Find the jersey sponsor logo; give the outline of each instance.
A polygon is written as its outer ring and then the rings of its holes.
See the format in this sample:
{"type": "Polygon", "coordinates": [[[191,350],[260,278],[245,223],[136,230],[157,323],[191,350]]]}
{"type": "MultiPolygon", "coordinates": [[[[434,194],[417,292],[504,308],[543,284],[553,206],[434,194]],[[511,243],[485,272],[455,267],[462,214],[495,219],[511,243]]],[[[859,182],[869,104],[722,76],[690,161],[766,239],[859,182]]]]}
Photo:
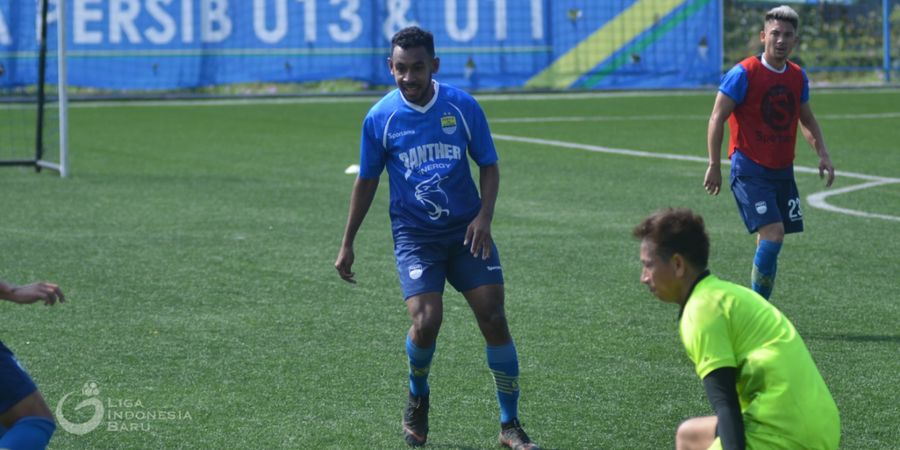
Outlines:
{"type": "Polygon", "coordinates": [[[787,87],[783,85],[776,85],[767,91],[762,100],[760,108],[763,121],[776,131],[785,131],[789,129],[793,120],[796,116],[796,100],[793,92],[787,87]]]}
{"type": "Polygon", "coordinates": [[[755,208],[757,213],[761,215],[766,213],[767,211],[767,205],[765,201],[760,201],[755,204],[755,208]]]}
{"type": "Polygon", "coordinates": [[[432,170],[439,169],[449,169],[452,165],[452,163],[436,161],[441,160],[453,161],[461,159],[463,154],[462,149],[458,146],[439,142],[415,146],[397,155],[407,169],[403,177],[408,179],[414,171],[418,170],[420,174],[425,174],[432,170]]]}
{"type": "Polygon", "coordinates": [[[403,136],[416,134],[416,130],[404,130],[400,131],[391,133],[388,133],[388,138],[391,139],[396,139],[403,136]]]}
{"type": "Polygon", "coordinates": [[[422,275],[424,271],[423,265],[419,264],[413,264],[408,267],[408,272],[410,279],[415,280],[419,279],[422,275]]]}
{"type": "Polygon", "coordinates": [[[757,142],[761,144],[789,144],[793,142],[794,136],[787,134],[766,134],[756,129],[755,135],[757,142]]]}
{"type": "Polygon", "coordinates": [[[449,217],[450,213],[449,207],[449,199],[445,191],[441,188],[440,183],[447,178],[442,178],[439,174],[435,174],[430,178],[416,185],[415,198],[425,206],[431,209],[428,213],[430,220],[437,220],[445,214],[449,217]]]}

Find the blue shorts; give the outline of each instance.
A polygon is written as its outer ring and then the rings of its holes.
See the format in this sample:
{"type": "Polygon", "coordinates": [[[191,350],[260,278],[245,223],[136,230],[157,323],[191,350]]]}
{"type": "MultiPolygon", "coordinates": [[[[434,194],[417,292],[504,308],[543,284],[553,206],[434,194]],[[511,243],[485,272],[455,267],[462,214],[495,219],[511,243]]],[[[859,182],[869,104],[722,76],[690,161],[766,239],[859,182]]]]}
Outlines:
{"type": "Polygon", "coordinates": [[[732,176],[731,183],[731,189],[748,232],[755,233],[762,227],[771,223],[782,222],[786,233],[795,233],[803,231],[803,220],[798,190],[794,179],[776,179],[748,176],[732,176]]]}
{"type": "Polygon", "coordinates": [[[0,414],[4,413],[23,399],[37,390],[36,386],[32,380],[19,363],[11,351],[0,341],[0,414]]]}
{"type": "Polygon", "coordinates": [[[491,257],[486,260],[471,255],[468,245],[463,245],[463,234],[452,238],[431,242],[400,243],[395,245],[396,264],[404,299],[417,295],[429,292],[443,293],[446,280],[457,290],[463,292],[481,286],[493,284],[503,284],[502,268],[496,246],[492,243],[491,257]]]}

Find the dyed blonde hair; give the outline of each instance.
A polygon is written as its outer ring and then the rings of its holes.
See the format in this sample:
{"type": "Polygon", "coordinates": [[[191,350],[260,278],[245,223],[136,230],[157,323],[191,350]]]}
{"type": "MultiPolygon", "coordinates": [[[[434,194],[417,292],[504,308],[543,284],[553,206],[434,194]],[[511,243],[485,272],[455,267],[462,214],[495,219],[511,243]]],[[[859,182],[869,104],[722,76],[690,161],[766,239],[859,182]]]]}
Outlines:
{"type": "Polygon", "coordinates": [[[770,10],[766,13],[765,20],[766,24],[773,21],[782,21],[791,23],[797,32],[799,25],[799,16],[797,12],[789,6],[781,5],[770,10]]]}

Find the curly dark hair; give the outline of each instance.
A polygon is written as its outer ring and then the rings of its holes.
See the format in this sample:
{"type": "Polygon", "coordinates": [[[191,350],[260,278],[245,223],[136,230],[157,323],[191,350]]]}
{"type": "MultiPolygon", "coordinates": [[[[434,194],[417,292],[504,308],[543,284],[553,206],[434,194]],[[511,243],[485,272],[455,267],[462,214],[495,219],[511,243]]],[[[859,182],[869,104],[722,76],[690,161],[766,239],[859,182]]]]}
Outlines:
{"type": "Polygon", "coordinates": [[[638,239],[648,239],[656,244],[659,256],[666,259],[677,253],[682,255],[685,259],[697,269],[702,270],[707,268],[710,244],[708,235],[705,230],[703,218],[686,208],[666,208],[656,212],[645,219],[633,229],[632,234],[638,239]]]}
{"type": "Polygon", "coordinates": [[[432,33],[416,26],[412,26],[401,29],[393,36],[391,42],[391,52],[393,52],[394,47],[398,46],[405,50],[417,47],[424,47],[427,52],[432,58],[435,56],[434,39],[432,33]]]}

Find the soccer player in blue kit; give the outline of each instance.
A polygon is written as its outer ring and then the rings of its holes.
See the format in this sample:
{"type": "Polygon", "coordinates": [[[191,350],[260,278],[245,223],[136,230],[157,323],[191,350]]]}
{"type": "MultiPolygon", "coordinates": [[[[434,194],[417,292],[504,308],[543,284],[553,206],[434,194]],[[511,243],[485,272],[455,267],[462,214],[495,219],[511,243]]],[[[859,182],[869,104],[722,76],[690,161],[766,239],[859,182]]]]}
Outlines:
{"type": "Polygon", "coordinates": [[[516,348],[509,331],[504,309],[504,289],[501,263],[491,235],[491,225],[499,184],[498,158],[484,113],[476,101],[464,91],[433,80],[432,75],[438,71],[440,62],[435,56],[433,34],[416,27],[408,27],[393,35],[388,66],[398,87],[372,106],[364,121],[361,140],[360,171],[353,188],[347,222],[335,267],[342,279],[354,283],[354,239],[373,200],[382,171],[387,168],[390,184],[390,213],[397,271],[412,324],[406,337],[406,347],[409,363],[409,396],[402,423],[405,440],[412,447],[426,444],[428,430],[429,388],[427,380],[442,319],[445,280],[463,294],[472,310],[486,342],[487,363],[494,377],[500,409],[500,444],[515,449],[537,449],[522,428],[517,417],[519,367],[516,348]],[[469,155],[480,168],[480,197],[469,168],[469,155]]]}
{"type": "MultiPolygon", "coordinates": [[[[31,449],[42,449],[46,447],[55,430],[55,423],[52,413],[32,380],[19,363],[11,351],[0,341],[0,449],[20,450],[31,449]]],[[[21,304],[28,304],[43,300],[46,306],[65,301],[65,297],[57,285],[44,282],[15,287],[0,280],[0,298],[21,304]]]]}

